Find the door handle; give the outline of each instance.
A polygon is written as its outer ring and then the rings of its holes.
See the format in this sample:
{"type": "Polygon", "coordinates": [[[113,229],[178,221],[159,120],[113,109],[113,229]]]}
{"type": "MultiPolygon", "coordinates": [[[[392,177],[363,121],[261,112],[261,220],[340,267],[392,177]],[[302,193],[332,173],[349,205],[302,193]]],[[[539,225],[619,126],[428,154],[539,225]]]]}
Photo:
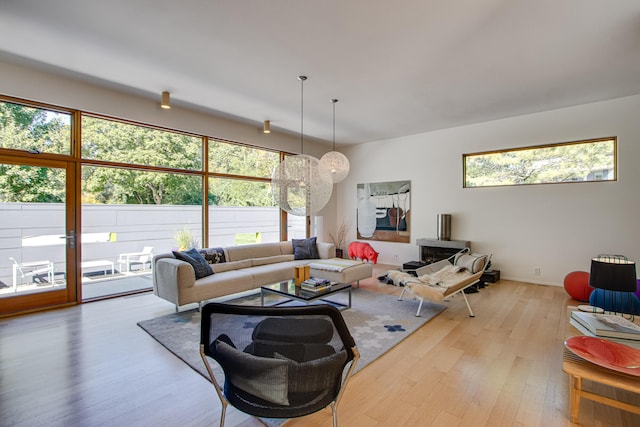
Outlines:
{"type": "Polygon", "coordinates": [[[70,249],[74,249],[76,244],[76,237],[75,232],[74,230],[70,230],[69,233],[69,235],[60,237],[66,239],[69,243],[69,247],[70,249]]]}

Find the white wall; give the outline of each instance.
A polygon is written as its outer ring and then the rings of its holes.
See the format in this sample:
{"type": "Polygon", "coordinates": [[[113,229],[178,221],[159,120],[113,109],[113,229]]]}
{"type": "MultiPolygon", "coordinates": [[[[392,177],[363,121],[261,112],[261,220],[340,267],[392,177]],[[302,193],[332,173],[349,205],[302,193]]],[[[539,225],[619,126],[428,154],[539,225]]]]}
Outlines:
{"type": "Polygon", "coordinates": [[[340,185],[337,202],[338,216],[352,223],[349,241],[355,240],[356,226],[356,187],[357,183],[410,180],[412,184],[411,243],[368,242],[381,254],[377,262],[395,264],[418,259],[417,238],[436,237],[436,218],[438,213],[452,213],[452,240],[471,240],[473,251],[493,253],[493,265],[500,270],[502,278],[538,283],[561,285],[567,273],[577,270],[589,271],[591,257],[600,253],[622,254],[640,262],[640,166],[640,95],[619,99],[478,124],[355,146],[345,151],[351,163],[351,173],[340,185]],[[463,189],[462,157],[465,153],[604,137],[618,136],[618,182],[540,185],[463,189]],[[534,275],[534,267],[540,267],[540,276],[534,275]],[[393,260],[397,253],[401,262],[393,260]]]}

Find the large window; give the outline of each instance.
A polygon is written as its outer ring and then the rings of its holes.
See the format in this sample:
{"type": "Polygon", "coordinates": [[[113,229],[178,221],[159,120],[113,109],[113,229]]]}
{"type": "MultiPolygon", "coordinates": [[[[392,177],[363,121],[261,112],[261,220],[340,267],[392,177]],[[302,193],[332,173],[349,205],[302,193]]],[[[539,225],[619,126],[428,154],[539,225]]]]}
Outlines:
{"type": "Polygon", "coordinates": [[[464,170],[464,187],[484,187],[514,185],[616,180],[617,138],[607,138],[557,144],[469,154],[463,154],[464,170]]]}
{"type": "Polygon", "coordinates": [[[274,151],[239,145],[211,139],[209,142],[209,172],[230,175],[236,175],[253,177],[270,178],[273,171],[279,162],[279,153],[274,151]]]}
{"type": "Polygon", "coordinates": [[[280,210],[274,202],[271,192],[270,178],[273,170],[278,164],[280,156],[278,152],[211,139],[209,143],[209,169],[210,177],[208,182],[209,200],[209,236],[210,246],[227,246],[266,242],[275,242],[280,240],[280,210]]]}
{"type": "Polygon", "coordinates": [[[70,154],[72,134],[71,129],[71,114],[67,112],[59,112],[48,109],[39,108],[8,102],[0,102],[0,148],[5,148],[30,151],[36,153],[70,154]]]}
{"type": "Polygon", "coordinates": [[[182,169],[197,170],[202,170],[202,137],[195,136],[100,118],[85,115],[82,119],[82,158],[87,159],[121,163],[182,169]]]}
{"type": "MultiPolygon", "coordinates": [[[[80,112],[3,97],[0,101],[0,155],[8,158],[0,167],[0,210],[11,211],[14,222],[0,225],[9,238],[0,240],[0,255],[7,255],[0,263],[0,293],[15,295],[34,289],[58,289],[62,284],[80,282],[83,300],[137,291],[151,288],[151,258],[156,254],[196,247],[226,246],[279,241],[283,235],[281,223],[288,219],[274,202],[270,187],[271,175],[284,153],[277,151],[80,112]],[[78,237],[81,257],[74,251],[59,254],[47,249],[45,253],[35,252],[34,248],[53,246],[62,250],[78,237]],[[29,269],[21,279],[13,272],[9,257],[15,259],[16,272],[29,269]],[[32,211],[38,211],[38,235],[34,234],[32,211]],[[75,179],[68,179],[65,191],[65,170],[71,171],[75,179]],[[65,275],[65,257],[74,263],[65,275]],[[81,126],[72,125],[77,117],[81,126]],[[76,194],[82,198],[76,204],[76,194]],[[36,266],[35,261],[47,261],[36,266]]],[[[286,228],[290,237],[304,237],[306,218],[300,218],[298,222],[290,220],[286,228]]]]}

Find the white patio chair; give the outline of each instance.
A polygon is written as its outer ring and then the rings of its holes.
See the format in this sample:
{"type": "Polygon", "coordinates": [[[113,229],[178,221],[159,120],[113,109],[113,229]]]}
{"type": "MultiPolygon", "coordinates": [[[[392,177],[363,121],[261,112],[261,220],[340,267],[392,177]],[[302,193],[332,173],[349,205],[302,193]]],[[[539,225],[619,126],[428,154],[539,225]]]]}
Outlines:
{"type": "Polygon", "coordinates": [[[54,284],[54,264],[50,260],[19,263],[14,257],[9,257],[13,264],[12,268],[13,272],[13,284],[14,292],[17,292],[18,280],[18,275],[20,278],[20,284],[22,284],[25,277],[33,277],[46,274],[48,279],[48,283],[54,284]]]}
{"type": "Polygon", "coordinates": [[[122,267],[124,264],[126,273],[131,271],[131,266],[135,264],[141,264],[143,270],[147,270],[146,269],[148,263],[150,269],[153,256],[152,252],[153,248],[152,246],[145,246],[141,252],[123,253],[119,255],[118,262],[120,271],[124,270],[122,267]]]}

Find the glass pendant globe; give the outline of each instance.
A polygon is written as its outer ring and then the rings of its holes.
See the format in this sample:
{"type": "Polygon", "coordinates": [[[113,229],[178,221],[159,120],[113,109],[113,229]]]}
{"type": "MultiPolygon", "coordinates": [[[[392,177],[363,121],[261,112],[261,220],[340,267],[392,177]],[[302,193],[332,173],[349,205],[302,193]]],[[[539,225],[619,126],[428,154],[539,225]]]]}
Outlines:
{"type": "Polygon", "coordinates": [[[329,170],[322,166],[317,158],[307,155],[298,155],[294,156],[287,156],[274,170],[271,183],[274,202],[287,212],[297,216],[305,216],[317,213],[329,202],[332,192],[333,184],[329,170]]]}
{"type": "Polygon", "coordinates": [[[350,166],[349,162],[346,156],[340,152],[334,151],[325,153],[320,160],[320,164],[330,171],[331,177],[333,183],[338,183],[345,179],[349,172],[350,166]]]}

